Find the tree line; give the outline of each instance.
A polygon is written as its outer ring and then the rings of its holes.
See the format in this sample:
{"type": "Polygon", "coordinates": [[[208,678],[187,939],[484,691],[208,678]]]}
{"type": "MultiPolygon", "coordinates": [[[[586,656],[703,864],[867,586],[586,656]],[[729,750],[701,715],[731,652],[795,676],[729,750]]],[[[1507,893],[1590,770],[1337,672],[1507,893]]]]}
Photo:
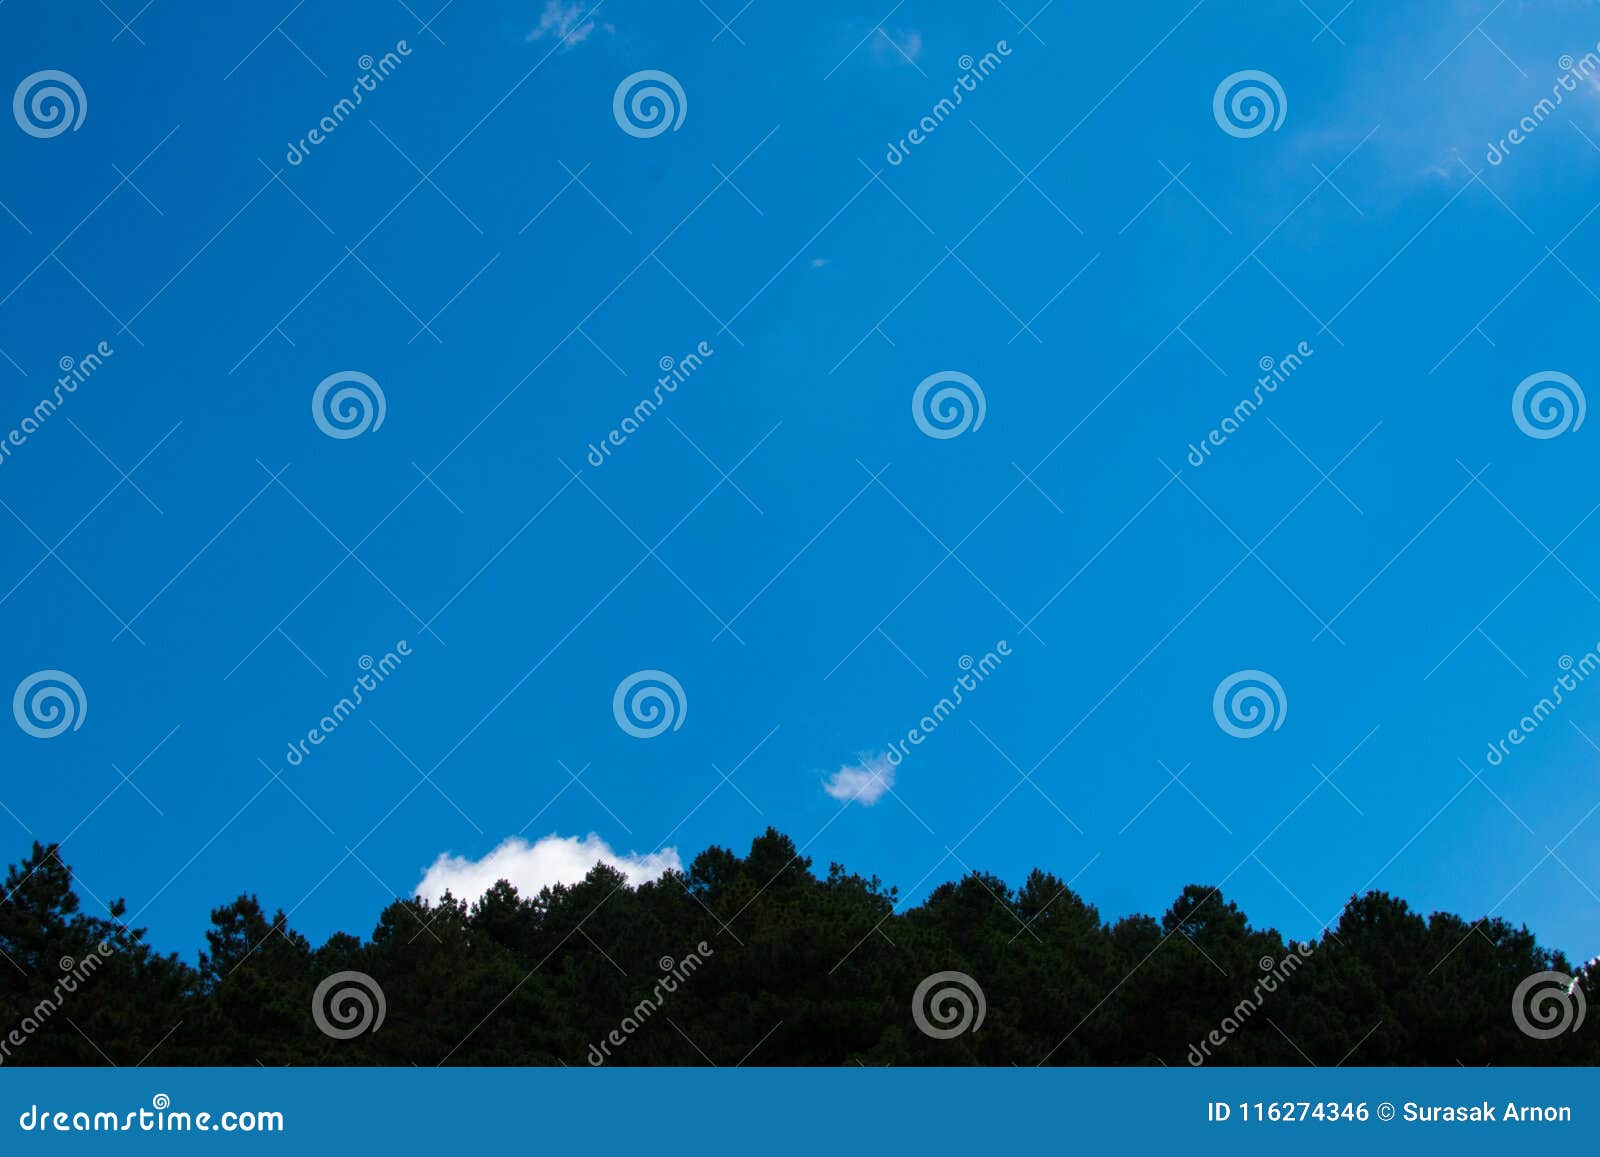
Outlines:
{"type": "Polygon", "coordinates": [[[117,900],[103,916],[84,912],[57,846],[39,844],[7,874],[0,903],[0,1065],[902,1065],[1591,1065],[1600,1063],[1600,1025],[1582,1030],[1583,977],[1564,956],[1502,920],[1419,913],[1382,891],[1355,897],[1313,942],[1287,942],[1275,929],[1255,927],[1217,888],[1189,885],[1162,916],[1135,915],[1109,922],[1053,874],[1036,870],[1017,889],[984,872],[939,886],[918,906],[901,906],[896,889],[833,864],[820,875],[789,838],[769,828],[743,856],[712,846],[683,870],[634,888],[602,864],[580,882],[524,896],[503,880],[476,901],[397,899],[381,911],[368,938],[339,933],[317,948],[249,894],[213,911],[196,964],[154,950],[117,900]]]}

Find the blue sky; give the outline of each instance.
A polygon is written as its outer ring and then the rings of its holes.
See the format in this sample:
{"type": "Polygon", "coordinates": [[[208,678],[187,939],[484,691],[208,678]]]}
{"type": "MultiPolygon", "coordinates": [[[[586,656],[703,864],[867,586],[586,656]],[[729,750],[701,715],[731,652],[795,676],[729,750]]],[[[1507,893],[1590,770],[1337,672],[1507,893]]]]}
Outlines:
{"type": "Polygon", "coordinates": [[[0,428],[18,428],[72,360],[107,343],[112,355],[0,464],[0,684],[64,670],[83,688],[81,726],[48,740],[0,727],[0,826],[17,859],[31,839],[60,840],[91,897],[123,896],[160,946],[191,951],[213,906],[252,890],[314,938],[367,925],[445,853],[476,862],[510,837],[596,837],[621,856],[744,846],[770,823],[829,861],[900,884],[909,900],[973,867],[1017,881],[1034,865],[1055,871],[1109,916],[1163,909],[1187,882],[1219,883],[1257,921],[1309,936],[1366,887],[1399,893],[1421,908],[1504,916],[1581,958],[1600,946],[1600,682],[1581,684],[1496,766],[1486,754],[1600,639],[1600,528],[1591,423],[1531,438],[1511,412],[1518,383],[1545,370],[1594,383],[1600,94],[1584,79],[1547,115],[1533,109],[1600,40],[1600,9],[1587,3],[1262,5],[1184,0],[1092,12],[1066,5],[821,5],[799,25],[776,4],[643,5],[300,3],[247,14],[178,0],[61,6],[18,0],[0,10],[5,84],[51,69],[71,74],[87,106],[76,130],[0,131],[0,428]],[[1010,654],[894,770],[893,791],[837,800],[829,776],[879,759],[1003,639],[1010,654]],[[371,376],[385,396],[382,426],[329,438],[311,416],[318,383],[347,370],[371,376]],[[656,669],[677,680],[682,725],[644,740],[618,726],[612,697],[630,674],[656,669]],[[918,383],[949,371],[978,384],[985,417],[957,437],[929,437],[912,417],[918,383]],[[1273,676],[1279,725],[1245,740],[1219,726],[1213,695],[1240,670],[1273,676]],[[626,76],[667,72],[683,93],[676,129],[624,131],[612,99],[626,76]],[[1224,77],[1267,72],[1282,90],[1282,124],[1227,132],[1212,110],[1224,77]],[[410,651],[344,724],[294,766],[287,753],[401,639],[410,651]],[[596,468],[586,457],[702,342],[701,364],[596,468]],[[1198,467],[1187,456],[1290,353],[1300,363],[1198,467]],[[387,52],[397,63],[295,164],[287,156],[387,52]],[[954,109],[934,109],[987,52],[994,62],[954,109]],[[1537,126],[1491,165],[1487,149],[1532,114],[1537,126]],[[929,115],[937,126],[892,165],[887,152],[929,115]]]}

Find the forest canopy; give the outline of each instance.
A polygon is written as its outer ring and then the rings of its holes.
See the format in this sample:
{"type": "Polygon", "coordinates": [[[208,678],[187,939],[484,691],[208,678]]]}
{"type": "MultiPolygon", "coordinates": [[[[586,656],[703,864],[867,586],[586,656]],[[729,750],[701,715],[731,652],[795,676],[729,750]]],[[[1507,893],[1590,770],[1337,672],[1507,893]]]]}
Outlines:
{"type": "Polygon", "coordinates": [[[398,899],[382,910],[369,937],[338,933],[317,948],[249,894],[214,910],[196,964],[154,950],[117,900],[102,916],[85,913],[56,845],[38,845],[8,872],[0,902],[0,1064],[19,1065],[1027,1065],[1588,1065],[1600,1062],[1600,1030],[1582,1031],[1585,974],[1504,920],[1421,913],[1382,891],[1356,897],[1315,941],[1288,943],[1276,930],[1257,928],[1216,887],[1189,885],[1163,914],[1108,921],[1054,875],[1035,870],[1016,888],[980,871],[938,887],[918,906],[901,906],[896,889],[833,864],[820,876],[789,838],[769,828],[743,856],[712,846],[681,871],[635,888],[603,864],[578,883],[523,896],[504,880],[474,901],[398,899]]]}

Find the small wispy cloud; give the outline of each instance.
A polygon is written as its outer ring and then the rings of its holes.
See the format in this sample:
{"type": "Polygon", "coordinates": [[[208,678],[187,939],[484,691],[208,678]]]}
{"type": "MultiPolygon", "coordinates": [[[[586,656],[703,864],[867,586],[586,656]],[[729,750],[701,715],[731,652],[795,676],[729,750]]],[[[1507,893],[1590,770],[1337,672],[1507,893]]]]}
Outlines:
{"type": "Polygon", "coordinates": [[[537,26],[528,32],[526,39],[531,42],[551,38],[558,40],[564,49],[570,49],[588,39],[598,27],[611,32],[613,25],[599,25],[591,18],[587,18],[587,13],[593,9],[578,0],[566,4],[559,0],[547,0],[537,26]]]}
{"type": "Polygon", "coordinates": [[[598,862],[625,874],[631,886],[659,879],[665,872],[683,868],[676,847],[644,855],[616,853],[604,840],[592,833],[585,837],[562,837],[553,833],[533,843],[519,837],[508,838],[479,860],[442,853],[428,869],[414,893],[435,902],[446,892],[471,904],[502,879],[509,881],[523,897],[532,897],[546,886],[579,883],[598,862]]]}
{"type": "Polygon", "coordinates": [[[914,65],[923,52],[923,39],[921,33],[915,30],[907,30],[892,32],[880,27],[873,43],[873,53],[880,60],[900,60],[914,65]]]}
{"type": "Polygon", "coordinates": [[[833,775],[824,780],[823,788],[830,797],[846,803],[855,802],[867,806],[875,805],[892,787],[895,779],[895,768],[883,754],[863,758],[859,763],[840,767],[833,775]]]}

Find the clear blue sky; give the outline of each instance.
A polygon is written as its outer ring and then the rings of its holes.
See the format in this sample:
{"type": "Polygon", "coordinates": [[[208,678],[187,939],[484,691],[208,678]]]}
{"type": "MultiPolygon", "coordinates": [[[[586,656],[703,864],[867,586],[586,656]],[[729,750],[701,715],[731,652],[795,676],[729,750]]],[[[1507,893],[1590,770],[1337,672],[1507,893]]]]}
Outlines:
{"type": "Polygon", "coordinates": [[[106,341],[115,352],[0,464],[0,625],[4,696],[36,670],[70,672],[88,700],[81,727],[46,741],[0,726],[0,831],[14,861],[32,839],[59,840],[93,897],[123,896],[160,946],[192,951],[212,906],[253,890],[311,936],[358,931],[444,852],[476,860],[509,836],[597,836],[621,854],[744,845],[765,826],[918,897],[971,866],[1018,882],[1030,866],[1053,869],[1109,916],[1163,909],[1187,882],[1219,883],[1256,921],[1308,936],[1368,886],[1435,908],[1522,921],[1577,958],[1600,950],[1600,679],[1579,687],[1496,767],[1485,754],[1600,637],[1599,418],[1548,439],[1527,436],[1512,417],[1517,384],[1541,370],[1597,385],[1600,94],[1584,80],[1546,115],[1532,110],[1600,38],[1600,7],[1577,2],[1271,5],[1185,0],[1099,9],[978,4],[813,5],[803,22],[771,0],[565,8],[529,3],[280,2],[250,11],[183,0],[70,5],[14,0],[0,8],[4,91],[43,69],[70,73],[87,101],[82,125],[50,137],[0,125],[0,429],[17,428],[72,359],[106,341]],[[1000,639],[1012,652],[896,771],[892,795],[839,803],[827,777],[888,750],[1000,639]],[[337,440],[312,421],[312,392],[339,370],[370,374],[386,397],[382,427],[337,440]],[[638,740],[612,717],[618,683],[650,668],[671,673],[688,701],[681,728],[638,740]],[[911,414],[917,384],[943,370],[969,375],[985,396],[984,422],[951,439],[925,436],[911,414]],[[1213,717],[1217,686],[1243,669],[1271,673],[1287,701],[1280,728],[1240,740],[1213,717]],[[668,72],[683,90],[683,123],[651,137],[625,133],[612,112],[618,83],[641,69],[668,72]],[[1218,83],[1243,69],[1270,73],[1283,92],[1282,124],[1254,136],[1225,132],[1212,112],[1218,83]],[[347,693],[360,668],[406,639],[412,652],[350,720],[294,767],[286,751],[347,693]],[[714,353],[598,468],[585,461],[661,376],[703,342],[714,353]],[[1188,455],[1301,342],[1312,353],[1198,468],[1188,455]],[[297,165],[286,154],[402,39],[410,51],[297,165]],[[952,110],[933,110],[986,52],[997,61],[952,110]],[[1487,148],[1532,114],[1537,127],[1490,165],[1487,148]],[[928,115],[938,126],[894,165],[886,154],[928,115]]]}

